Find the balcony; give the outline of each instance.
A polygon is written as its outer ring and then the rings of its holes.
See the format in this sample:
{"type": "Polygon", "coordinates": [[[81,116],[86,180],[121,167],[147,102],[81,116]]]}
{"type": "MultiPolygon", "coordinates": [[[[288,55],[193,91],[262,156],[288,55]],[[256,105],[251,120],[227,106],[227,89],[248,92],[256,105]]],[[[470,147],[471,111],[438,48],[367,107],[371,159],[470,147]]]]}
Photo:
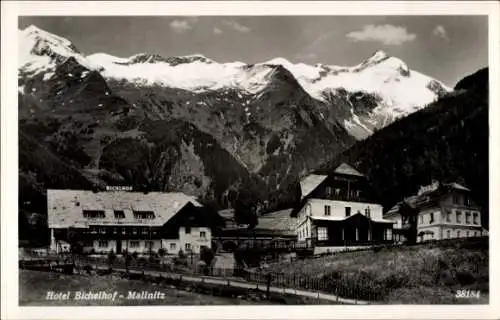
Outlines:
{"type": "Polygon", "coordinates": [[[393,239],[387,240],[339,240],[335,239],[331,240],[318,240],[314,237],[303,242],[298,243],[298,245],[307,247],[324,246],[366,246],[386,244],[393,244],[393,239]]]}
{"type": "Polygon", "coordinates": [[[339,201],[359,202],[369,202],[367,199],[361,196],[353,195],[348,195],[345,193],[342,193],[338,194],[325,194],[323,198],[328,200],[339,201]]]}

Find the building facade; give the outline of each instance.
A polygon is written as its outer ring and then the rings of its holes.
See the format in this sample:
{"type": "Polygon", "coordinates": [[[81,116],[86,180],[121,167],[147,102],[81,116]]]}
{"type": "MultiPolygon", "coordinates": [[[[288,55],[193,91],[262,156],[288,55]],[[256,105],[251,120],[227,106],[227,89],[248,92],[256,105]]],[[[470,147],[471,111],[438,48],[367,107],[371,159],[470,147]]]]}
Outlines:
{"type": "Polygon", "coordinates": [[[197,202],[195,198],[181,193],[168,193],[154,192],[148,193],[117,191],[98,192],[79,190],[47,190],[48,216],[48,225],[51,236],[51,250],[59,252],[64,251],[69,251],[71,246],[79,247],[84,252],[106,253],[112,251],[116,253],[129,252],[145,253],[157,252],[161,249],[168,254],[176,254],[181,250],[188,252],[199,253],[202,246],[211,248],[212,226],[210,220],[201,204],[197,202]]]}
{"type": "Polygon", "coordinates": [[[420,242],[430,240],[437,240],[457,238],[481,236],[485,234],[481,222],[481,211],[479,206],[475,203],[471,197],[471,191],[466,187],[458,183],[442,183],[436,181],[427,186],[422,186],[416,195],[410,197],[397,204],[385,214],[385,218],[395,221],[394,237],[396,242],[420,242]]]}
{"type": "Polygon", "coordinates": [[[313,248],[314,253],[341,250],[347,247],[352,248],[369,246],[377,244],[392,243],[392,228],[394,221],[383,219],[382,215],[383,207],[374,200],[366,177],[344,162],[329,175],[310,175],[301,181],[301,198],[300,203],[291,214],[297,217],[296,230],[298,245],[302,245],[308,248],[313,248]]]}

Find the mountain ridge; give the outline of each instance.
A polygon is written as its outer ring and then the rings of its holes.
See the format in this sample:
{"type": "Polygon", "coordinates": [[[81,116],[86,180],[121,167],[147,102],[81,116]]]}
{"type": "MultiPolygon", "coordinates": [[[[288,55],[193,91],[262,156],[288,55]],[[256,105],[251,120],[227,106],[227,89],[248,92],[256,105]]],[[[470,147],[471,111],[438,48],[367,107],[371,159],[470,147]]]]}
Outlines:
{"type": "MultiPolygon", "coordinates": [[[[287,204],[296,178],[311,171],[398,118],[418,110],[451,90],[436,80],[409,69],[405,63],[380,51],[354,67],[295,64],[279,58],[256,64],[237,62],[220,64],[200,54],[177,57],[164,57],[154,54],[140,53],[127,58],[119,58],[106,54],[83,55],[70,41],[34,27],[20,31],[19,90],[20,130],[47,150],[41,157],[57,158],[59,162],[71,164],[72,169],[66,174],[95,187],[116,183],[133,185],[139,190],[184,191],[222,208],[232,206],[239,193],[250,190],[253,197],[274,207],[287,204]],[[400,99],[410,90],[416,100],[400,99]]],[[[72,188],[71,179],[60,180],[55,166],[42,176],[35,174],[43,170],[28,151],[22,156],[27,165],[22,168],[23,188],[30,189],[27,180],[42,188],[72,188]]]]}

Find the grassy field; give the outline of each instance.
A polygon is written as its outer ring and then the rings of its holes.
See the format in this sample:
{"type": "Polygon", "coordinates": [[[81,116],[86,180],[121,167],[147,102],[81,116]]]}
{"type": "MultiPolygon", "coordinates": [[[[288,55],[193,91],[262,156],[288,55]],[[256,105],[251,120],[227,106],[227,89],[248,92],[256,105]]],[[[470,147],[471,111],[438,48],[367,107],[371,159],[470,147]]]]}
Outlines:
{"type": "Polygon", "coordinates": [[[290,263],[279,263],[270,265],[269,270],[273,272],[290,275],[302,275],[327,283],[327,290],[345,297],[372,301],[376,303],[407,304],[487,304],[489,295],[489,252],[487,239],[477,239],[473,241],[461,241],[441,243],[435,243],[428,246],[421,245],[408,247],[390,247],[371,251],[344,253],[333,255],[294,261],[290,263]],[[457,290],[480,290],[480,298],[455,298],[457,290]]]}
{"type": "Polygon", "coordinates": [[[95,275],[91,276],[69,275],[53,272],[26,270],[21,269],[19,275],[19,302],[21,306],[81,306],[90,305],[94,306],[133,305],[270,305],[280,305],[331,304],[330,301],[321,300],[285,294],[271,293],[268,300],[265,293],[260,291],[207,284],[191,284],[184,282],[173,285],[165,282],[158,283],[150,279],[144,280],[125,279],[113,274],[109,275],[95,275]],[[108,293],[117,292],[124,295],[123,299],[118,297],[113,301],[109,300],[73,300],[76,291],[95,292],[104,291],[108,293]],[[126,300],[129,290],[139,292],[144,291],[153,292],[158,291],[165,294],[164,299],[141,300],[126,300]],[[48,300],[47,295],[48,291],[61,292],[71,292],[71,299],[66,301],[48,300]]]}
{"type": "Polygon", "coordinates": [[[101,276],[89,276],[67,275],[51,272],[20,270],[20,285],[19,289],[20,301],[20,305],[29,306],[33,306],[84,305],[229,305],[242,304],[246,305],[260,303],[258,302],[239,299],[220,297],[179,290],[172,286],[153,283],[140,280],[131,280],[119,278],[113,275],[101,276]],[[115,301],[103,300],[86,300],[74,301],[76,300],[62,301],[46,300],[47,291],[54,291],[63,292],[88,291],[90,290],[95,292],[102,291],[111,292],[116,291],[127,296],[128,291],[147,291],[151,292],[158,291],[165,293],[165,299],[151,300],[130,300],[117,298],[115,301]]]}

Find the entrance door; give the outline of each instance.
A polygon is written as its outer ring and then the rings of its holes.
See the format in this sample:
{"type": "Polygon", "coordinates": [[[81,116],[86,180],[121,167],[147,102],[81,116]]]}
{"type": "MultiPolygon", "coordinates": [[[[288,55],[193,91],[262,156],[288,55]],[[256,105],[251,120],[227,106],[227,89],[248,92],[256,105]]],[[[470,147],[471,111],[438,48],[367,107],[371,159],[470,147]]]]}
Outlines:
{"type": "Polygon", "coordinates": [[[120,240],[116,240],[116,254],[120,254],[122,250],[122,241],[120,240]]]}

